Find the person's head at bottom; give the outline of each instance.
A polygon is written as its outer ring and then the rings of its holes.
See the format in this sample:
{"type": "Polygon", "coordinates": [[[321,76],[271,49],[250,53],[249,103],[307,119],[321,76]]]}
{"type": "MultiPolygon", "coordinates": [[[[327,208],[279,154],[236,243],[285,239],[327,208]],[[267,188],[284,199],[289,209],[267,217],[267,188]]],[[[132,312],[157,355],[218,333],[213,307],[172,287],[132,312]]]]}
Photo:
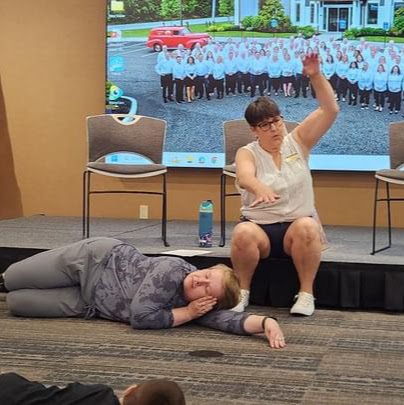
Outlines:
{"type": "Polygon", "coordinates": [[[120,401],[121,405],[185,405],[185,400],[183,392],[177,383],[164,379],[155,379],[128,387],[125,391],[120,401]]]}

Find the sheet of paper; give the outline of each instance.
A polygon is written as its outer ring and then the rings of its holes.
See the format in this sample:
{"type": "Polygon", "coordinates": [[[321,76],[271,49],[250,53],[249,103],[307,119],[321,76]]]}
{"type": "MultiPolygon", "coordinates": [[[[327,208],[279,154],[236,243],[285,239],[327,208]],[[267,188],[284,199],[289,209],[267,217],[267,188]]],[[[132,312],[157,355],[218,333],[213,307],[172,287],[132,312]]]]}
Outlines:
{"type": "Polygon", "coordinates": [[[173,255],[180,256],[192,256],[205,255],[211,253],[212,253],[212,251],[204,250],[194,250],[178,249],[180,250],[165,251],[160,253],[163,254],[173,255]]]}

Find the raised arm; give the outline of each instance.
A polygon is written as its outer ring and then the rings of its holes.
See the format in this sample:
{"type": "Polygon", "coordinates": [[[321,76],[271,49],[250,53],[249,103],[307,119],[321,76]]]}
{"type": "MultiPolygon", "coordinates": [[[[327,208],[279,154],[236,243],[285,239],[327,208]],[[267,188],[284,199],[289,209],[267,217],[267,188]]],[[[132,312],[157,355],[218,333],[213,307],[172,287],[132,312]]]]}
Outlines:
{"type": "Polygon", "coordinates": [[[272,192],[270,188],[259,181],[256,177],[255,173],[256,169],[254,157],[247,149],[241,148],[237,151],[235,160],[237,181],[240,187],[255,195],[255,200],[249,207],[253,207],[261,203],[266,203],[273,202],[280,197],[272,192]]]}
{"type": "Polygon", "coordinates": [[[315,91],[319,103],[319,107],[307,117],[302,122],[294,131],[295,140],[298,142],[307,156],[313,146],[315,146],[320,139],[331,126],[337,116],[339,109],[337,102],[335,100],[333,91],[331,86],[324,76],[320,72],[318,55],[314,54],[310,54],[303,59],[303,74],[309,76],[312,85],[315,91]]]}

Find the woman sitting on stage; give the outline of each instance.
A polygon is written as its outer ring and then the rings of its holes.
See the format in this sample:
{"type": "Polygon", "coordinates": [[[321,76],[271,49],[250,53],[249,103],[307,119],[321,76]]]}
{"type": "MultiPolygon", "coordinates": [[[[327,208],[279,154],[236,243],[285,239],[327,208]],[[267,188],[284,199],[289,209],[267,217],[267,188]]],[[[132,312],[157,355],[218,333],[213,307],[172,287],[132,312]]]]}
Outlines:
{"type": "Polygon", "coordinates": [[[283,334],[276,320],[270,317],[245,314],[227,310],[237,303],[239,292],[238,280],[231,269],[224,265],[217,265],[200,271],[181,258],[171,257],[147,257],[132,246],[112,238],[91,238],[60,248],[44,252],[11,265],[0,278],[0,287],[7,291],[7,304],[12,315],[31,317],[82,317],[88,318],[98,317],[131,324],[134,329],[148,329],[171,328],[194,320],[203,325],[231,333],[245,335],[265,332],[271,347],[280,348],[285,346],[283,334]]]}

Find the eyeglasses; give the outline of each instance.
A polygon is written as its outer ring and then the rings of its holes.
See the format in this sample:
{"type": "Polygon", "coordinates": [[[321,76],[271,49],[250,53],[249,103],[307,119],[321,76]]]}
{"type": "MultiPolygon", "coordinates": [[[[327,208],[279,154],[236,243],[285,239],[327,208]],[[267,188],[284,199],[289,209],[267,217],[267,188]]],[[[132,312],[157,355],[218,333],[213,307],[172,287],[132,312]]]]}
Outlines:
{"type": "Polygon", "coordinates": [[[255,126],[266,132],[267,131],[269,131],[274,125],[275,129],[280,125],[282,124],[283,120],[283,116],[280,115],[280,116],[275,117],[274,119],[270,121],[268,120],[261,122],[255,126]]]}

